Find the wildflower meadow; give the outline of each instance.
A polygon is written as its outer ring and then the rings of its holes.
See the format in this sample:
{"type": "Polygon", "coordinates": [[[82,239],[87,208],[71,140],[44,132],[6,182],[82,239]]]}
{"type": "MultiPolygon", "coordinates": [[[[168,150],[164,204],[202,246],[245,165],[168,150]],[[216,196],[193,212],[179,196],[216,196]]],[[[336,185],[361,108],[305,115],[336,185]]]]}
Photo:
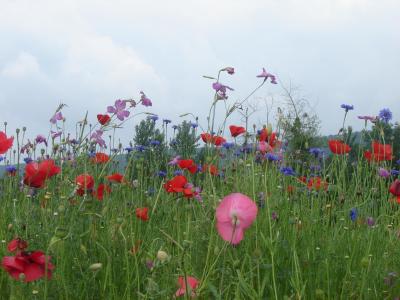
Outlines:
{"type": "Polygon", "coordinates": [[[161,114],[155,114],[157,103],[149,91],[138,91],[135,98],[111,100],[109,106],[85,113],[77,124],[68,124],[68,103],[55,107],[53,116],[36,116],[50,127],[49,132],[30,132],[29,127],[20,127],[11,120],[0,120],[0,159],[3,172],[0,178],[0,252],[1,258],[0,299],[352,299],[399,299],[400,295],[400,143],[399,108],[383,108],[370,117],[349,103],[336,109],[343,116],[337,123],[337,132],[329,136],[318,135],[318,120],[291,96],[287,106],[276,111],[275,120],[253,125],[247,99],[280,83],[279,77],[263,68],[254,71],[254,85],[243,99],[233,101],[229,95],[234,89],[229,83],[232,76],[241,76],[233,67],[224,67],[213,76],[202,76],[209,86],[208,117],[201,120],[195,112],[183,112],[179,119],[171,120],[161,114]],[[364,125],[364,129],[356,132],[346,124],[350,118],[364,125]],[[236,114],[242,115],[241,121],[231,118],[236,114]]]}

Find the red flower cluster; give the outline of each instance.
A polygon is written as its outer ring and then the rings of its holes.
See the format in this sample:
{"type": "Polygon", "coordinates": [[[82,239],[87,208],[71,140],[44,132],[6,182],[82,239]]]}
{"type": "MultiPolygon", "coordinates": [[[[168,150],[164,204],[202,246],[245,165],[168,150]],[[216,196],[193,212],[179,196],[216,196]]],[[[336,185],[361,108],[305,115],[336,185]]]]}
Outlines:
{"type": "Polygon", "coordinates": [[[35,162],[28,163],[25,167],[24,184],[31,187],[36,188],[42,188],[44,185],[46,180],[54,176],[60,172],[60,167],[56,166],[53,160],[49,159],[50,160],[45,160],[39,163],[35,162]]]}
{"type": "Polygon", "coordinates": [[[244,127],[240,127],[232,125],[230,127],[229,125],[230,132],[232,137],[236,137],[240,135],[241,134],[245,133],[246,131],[244,127]]]}
{"type": "Polygon", "coordinates": [[[123,175],[119,173],[115,173],[113,174],[105,177],[109,180],[109,181],[117,183],[123,183],[125,180],[123,175]]]}
{"type": "Polygon", "coordinates": [[[86,192],[90,191],[91,192],[94,186],[94,179],[91,175],[87,174],[81,174],[76,177],[75,182],[77,184],[78,188],[76,192],[78,195],[83,196],[85,193],[86,192]]]}
{"type": "Polygon", "coordinates": [[[192,159],[188,159],[184,160],[179,160],[178,165],[181,169],[186,169],[192,174],[196,173],[197,169],[197,166],[192,159]]]}
{"type": "Polygon", "coordinates": [[[220,136],[215,136],[208,133],[203,133],[200,135],[203,141],[204,142],[208,144],[208,143],[213,144],[216,146],[220,146],[227,141],[222,137],[220,136]]]}
{"type": "Polygon", "coordinates": [[[99,152],[97,153],[96,153],[94,157],[91,158],[91,161],[94,163],[98,164],[107,163],[109,161],[109,157],[108,155],[104,153],[99,152]]]}
{"type": "Polygon", "coordinates": [[[13,143],[14,137],[7,138],[6,134],[4,132],[0,132],[0,154],[4,154],[5,153],[12,147],[13,143]]]}
{"type": "Polygon", "coordinates": [[[8,251],[12,252],[16,252],[16,256],[7,256],[3,257],[2,262],[2,266],[14,279],[19,280],[23,279],[25,283],[37,280],[47,275],[47,279],[51,279],[52,271],[54,267],[50,262],[51,257],[46,255],[41,251],[37,251],[29,252],[23,251],[27,248],[28,244],[26,241],[16,238],[9,243],[7,247],[8,251]]]}
{"type": "Polygon", "coordinates": [[[148,221],[149,220],[148,211],[149,209],[146,207],[142,207],[144,208],[136,208],[136,216],[139,220],[140,219],[144,221],[148,221]]]}
{"type": "Polygon", "coordinates": [[[273,149],[278,143],[276,136],[276,133],[274,132],[269,133],[267,128],[263,128],[260,133],[259,136],[259,141],[262,142],[267,142],[273,149]]]}
{"type": "Polygon", "coordinates": [[[392,160],[392,148],[390,144],[380,144],[379,142],[373,141],[372,144],[372,151],[368,150],[364,152],[364,157],[369,161],[373,161],[377,162],[387,160],[392,160]]]}
{"type": "Polygon", "coordinates": [[[104,126],[105,125],[107,125],[110,121],[111,119],[109,115],[106,114],[102,115],[104,114],[99,114],[98,113],[97,118],[100,124],[104,126]]]}
{"type": "Polygon", "coordinates": [[[351,151],[351,147],[342,141],[340,140],[329,140],[328,143],[330,150],[335,154],[340,154],[340,155],[349,153],[351,151]]]}
{"type": "Polygon", "coordinates": [[[188,182],[185,176],[181,175],[177,175],[172,179],[168,181],[164,184],[164,189],[169,193],[182,193],[185,198],[190,198],[199,196],[199,190],[195,189],[192,184],[188,183],[188,182]]]}
{"type": "Polygon", "coordinates": [[[210,174],[215,176],[218,175],[218,169],[215,165],[211,164],[210,165],[204,164],[202,167],[202,172],[209,172],[210,174]]]}

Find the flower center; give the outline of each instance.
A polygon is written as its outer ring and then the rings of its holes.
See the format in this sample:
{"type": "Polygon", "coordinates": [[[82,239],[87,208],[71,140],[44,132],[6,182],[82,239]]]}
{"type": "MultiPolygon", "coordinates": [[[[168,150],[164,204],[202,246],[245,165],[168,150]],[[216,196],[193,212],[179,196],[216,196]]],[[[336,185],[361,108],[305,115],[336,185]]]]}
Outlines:
{"type": "Polygon", "coordinates": [[[232,222],[231,220],[233,226],[238,226],[240,223],[240,219],[239,221],[238,215],[236,210],[232,210],[230,214],[230,216],[232,220],[232,222]]]}

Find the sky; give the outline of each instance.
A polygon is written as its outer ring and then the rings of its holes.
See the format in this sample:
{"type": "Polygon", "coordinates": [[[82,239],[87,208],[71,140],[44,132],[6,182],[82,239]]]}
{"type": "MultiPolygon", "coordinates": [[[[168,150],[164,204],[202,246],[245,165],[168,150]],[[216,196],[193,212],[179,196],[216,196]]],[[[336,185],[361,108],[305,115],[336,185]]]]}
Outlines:
{"type": "MultiPolygon", "coordinates": [[[[88,112],[92,121],[118,98],[132,98],[138,100],[142,90],[154,102],[151,108],[138,107],[134,113],[147,111],[172,120],[175,124],[182,120],[179,115],[190,112],[198,116],[203,127],[213,98],[212,82],[201,75],[215,76],[219,69],[229,66],[235,67],[234,76],[223,74],[221,81],[236,90],[229,93],[228,105],[247,96],[261,81],[256,77],[263,67],[278,77],[279,85],[267,84],[249,99],[253,105],[257,103],[258,113],[251,116],[250,123],[260,125],[266,122],[266,104],[272,115],[281,104],[282,86],[298,86],[298,94],[308,100],[313,110],[321,120],[321,135],[337,132],[343,117],[342,103],[353,104],[356,109],[349,114],[348,124],[359,130],[365,124],[357,119],[356,115],[377,115],[381,108],[391,108],[395,120],[400,120],[400,87],[398,76],[400,65],[400,1],[394,0],[258,0],[240,1],[236,0],[166,1],[106,0],[51,1],[43,0],[0,0],[0,127],[7,120],[10,132],[23,126],[28,127],[28,135],[47,134],[50,126],[49,120],[60,102],[69,105],[62,111],[71,129],[88,112]]],[[[144,115],[139,115],[126,124],[124,135],[130,135],[133,127],[144,115]]],[[[241,116],[234,113],[227,123],[239,125],[241,116]]],[[[222,121],[224,104],[218,103],[217,120],[222,121]]]]}

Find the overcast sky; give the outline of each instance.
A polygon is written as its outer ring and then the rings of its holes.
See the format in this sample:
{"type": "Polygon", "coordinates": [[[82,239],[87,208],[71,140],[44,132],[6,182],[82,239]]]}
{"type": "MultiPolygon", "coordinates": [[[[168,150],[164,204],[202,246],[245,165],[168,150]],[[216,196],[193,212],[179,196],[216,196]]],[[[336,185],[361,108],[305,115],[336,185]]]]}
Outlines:
{"type": "MultiPolygon", "coordinates": [[[[348,123],[359,129],[364,124],[356,119],[356,115],[376,115],[381,108],[390,107],[396,120],[400,119],[400,85],[399,81],[400,55],[400,1],[396,0],[273,0],[237,1],[233,0],[169,1],[97,0],[40,1],[0,0],[0,122],[7,120],[11,129],[27,125],[30,135],[45,134],[49,131],[49,119],[61,100],[69,106],[63,112],[69,124],[81,119],[87,109],[92,120],[118,98],[138,98],[142,89],[153,101],[153,107],[149,111],[177,122],[181,113],[194,112],[203,124],[213,95],[210,82],[201,75],[215,75],[219,68],[230,66],[235,67],[235,76],[225,76],[222,81],[236,89],[230,95],[228,102],[244,98],[261,80],[255,77],[263,66],[287,85],[290,81],[301,88],[302,95],[307,97],[322,121],[321,133],[334,133],[340,128],[343,111],[339,108],[342,103],[354,104],[355,110],[350,115],[348,123]]],[[[267,84],[255,95],[256,99],[274,95],[276,99],[282,92],[280,85],[267,84]]],[[[265,121],[259,113],[251,122],[259,124],[265,121]]],[[[237,123],[237,114],[229,123],[237,123]]]]}

